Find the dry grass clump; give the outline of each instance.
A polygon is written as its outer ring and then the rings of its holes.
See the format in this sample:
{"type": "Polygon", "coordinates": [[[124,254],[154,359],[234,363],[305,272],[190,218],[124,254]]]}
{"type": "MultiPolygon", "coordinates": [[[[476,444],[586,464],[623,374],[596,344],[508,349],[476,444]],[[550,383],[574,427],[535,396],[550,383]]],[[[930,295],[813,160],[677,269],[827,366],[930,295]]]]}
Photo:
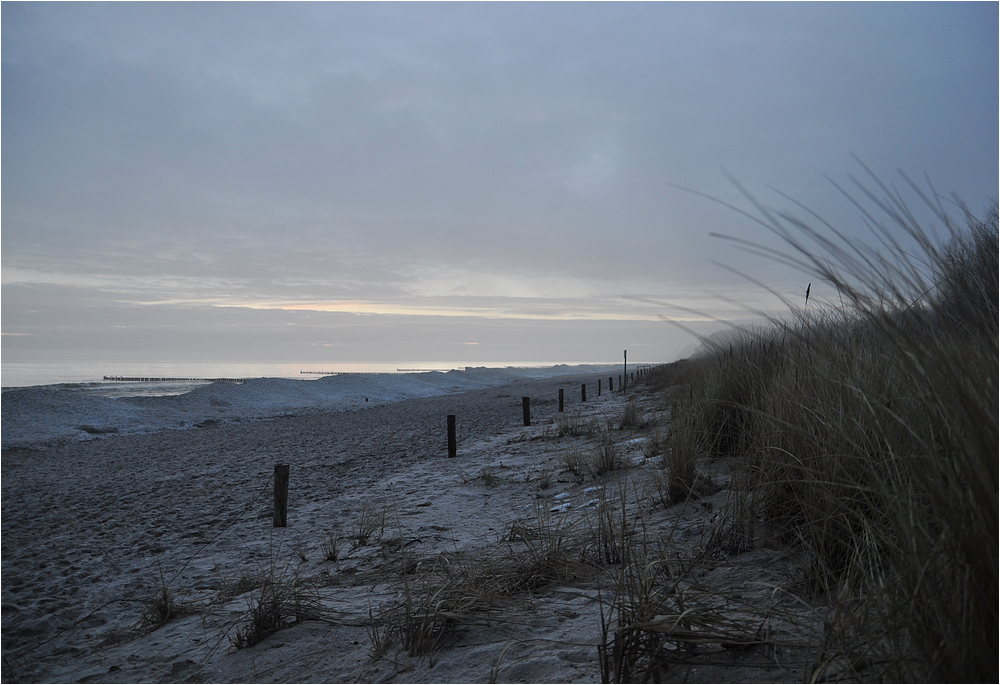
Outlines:
{"type": "Polygon", "coordinates": [[[191,606],[178,603],[169,587],[161,569],[160,574],[160,587],[152,599],[144,603],[139,620],[132,627],[126,631],[122,641],[128,640],[156,630],[164,625],[173,618],[194,613],[198,610],[191,606]]]}
{"type": "MultiPolygon", "coordinates": [[[[104,645],[118,645],[137,639],[162,627],[172,619],[182,616],[197,613],[200,609],[194,605],[178,603],[169,587],[161,570],[160,577],[160,587],[151,599],[139,602],[142,606],[139,619],[127,627],[112,629],[103,634],[102,641],[104,645]]],[[[11,668],[22,668],[11,659],[11,668]]],[[[5,661],[5,669],[9,663],[5,661]]]]}
{"type": "Polygon", "coordinates": [[[473,474],[460,475],[463,484],[470,484],[478,481],[489,488],[496,486],[502,479],[498,472],[498,467],[491,464],[486,464],[473,474]]]}
{"type": "Polygon", "coordinates": [[[554,518],[540,503],[533,517],[512,521],[499,541],[499,546],[488,548],[464,559],[439,557],[430,565],[421,564],[419,574],[412,579],[404,577],[404,586],[400,602],[372,617],[369,636],[372,643],[371,654],[373,658],[381,657],[391,644],[399,644],[411,657],[428,656],[433,660],[436,653],[451,642],[463,627],[482,621],[510,598],[591,572],[580,560],[581,546],[579,537],[567,520],[554,518]]]}
{"type": "Polygon", "coordinates": [[[602,432],[589,451],[571,450],[564,453],[563,458],[564,465],[578,480],[582,481],[587,478],[598,480],[626,466],[627,462],[621,448],[609,433],[602,432]]]}
{"type": "Polygon", "coordinates": [[[336,562],[339,560],[340,548],[340,537],[334,533],[329,533],[326,539],[322,544],[323,559],[327,561],[336,562]]]}
{"type": "Polygon", "coordinates": [[[645,460],[652,460],[664,455],[668,444],[666,431],[662,430],[653,430],[647,437],[642,446],[643,455],[645,460]]]}
{"type": "Polygon", "coordinates": [[[757,491],[754,487],[755,481],[744,473],[739,473],[734,477],[728,497],[718,513],[706,547],[709,553],[721,553],[725,555],[738,555],[753,549],[757,541],[757,528],[761,513],[758,504],[757,491]]]}
{"type": "Polygon", "coordinates": [[[238,580],[225,582],[217,594],[217,601],[225,601],[246,593],[258,588],[263,583],[264,575],[243,572],[238,580]]]}
{"type": "Polygon", "coordinates": [[[622,415],[618,422],[618,428],[622,430],[632,428],[637,428],[641,426],[643,422],[643,418],[636,398],[630,398],[623,409],[622,415]]]}
{"type": "MultiPolygon", "coordinates": [[[[740,654],[757,655],[756,664],[776,663],[777,648],[796,651],[796,662],[809,653],[808,637],[811,626],[810,617],[779,607],[778,595],[772,594],[763,602],[733,602],[732,593],[717,593],[701,587],[685,574],[676,574],[661,560],[638,560],[622,567],[616,582],[614,598],[601,613],[601,641],[598,648],[602,682],[663,682],[674,665],[701,664],[735,665],[740,654]],[[774,626],[779,624],[800,634],[799,639],[779,641],[775,636],[774,626]]],[[[793,665],[785,658],[783,662],[786,667],[793,665]]]]}
{"type": "Polygon", "coordinates": [[[500,596],[535,590],[551,583],[589,574],[589,568],[581,562],[583,539],[573,520],[555,516],[539,501],[533,518],[517,520],[512,522],[502,540],[504,544],[499,565],[490,569],[488,573],[492,578],[490,584],[500,596]]]}
{"type": "Polygon", "coordinates": [[[537,485],[540,490],[546,490],[551,487],[554,474],[553,469],[549,467],[543,467],[537,474],[537,485]]]}
{"type": "Polygon", "coordinates": [[[236,649],[251,647],[278,630],[306,620],[315,620],[324,618],[327,612],[320,600],[310,594],[308,584],[300,582],[297,576],[286,578],[283,572],[276,572],[273,565],[270,572],[259,580],[259,584],[247,601],[248,606],[244,621],[229,640],[236,649]]]}
{"type": "Polygon", "coordinates": [[[998,382],[998,239],[996,206],[983,222],[967,218],[967,227],[958,227],[936,200],[920,194],[952,237],[942,248],[923,230],[895,191],[880,185],[884,198],[860,188],[877,210],[869,211],[857,202],[883,248],[877,250],[814,230],[791,215],[775,215],[761,208],[762,222],[789,245],[789,253],[769,252],[777,259],[800,267],[835,287],[841,303],[771,323],[769,328],[737,331],[712,343],[673,377],[687,387],[674,395],[671,453],[740,457],[746,462],[735,492],[712,540],[719,550],[736,554],[755,544],[753,522],[760,516],[770,539],[797,549],[808,585],[834,604],[826,630],[826,655],[809,677],[914,680],[997,680],[998,382]]]}
{"type": "Polygon", "coordinates": [[[254,597],[249,601],[245,624],[236,630],[235,636],[231,638],[233,646],[240,649],[255,645],[269,635],[281,628],[285,627],[286,619],[290,614],[289,608],[289,591],[286,585],[265,580],[254,597]]]}
{"type": "Polygon", "coordinates": [[[588,437],[598,433],[600,429],[597,421],[592,418],[586,418],[576,412],[559,414],[556,419],[556,436],[560,438],[568,436],[577,437],[588,437]]]}
{"type": "Polygon", "coordinates": [[[478,477],[486,487],[492,487],[497,483],[498,479],[495,469],[491,466],[485,464],[480,471],[478,477]]]}
{"type": "Polygon", "coordinates": [[[661,463],[666,479],[666,503],[674,504],[689,497],[694,490],[698,478],[697,463],[699,452],[696,443],[692,438],[693,433],[690,429],[690,421],[685,417],[678,417],[676,427],[668,434],[661,463]]]}
{"type": "Polygon", "coordinates": [[[587,458],[584,453],[574,449],[568,451],[563,454],[563,463],[566,469],[570,471],[581,483],[588,476],[587,458]]]}
{"type": "Polygon", "coordinates": [[[715,567],[708,554],[682,559],[667,541],[645,533],[646,524],[640,512],[630,520],[625,500],[626,488],[622,486],[613,502],[602,500],[595,540],[606,541],[600,550],[609,554],[598,561],[611,567],[613,591],[609,599],[602,598],[601,639],[598,648],[602,682],[662,682],[673,665],[689,663],[735,665],[738,653],[756,653],[757,659],[771,660],[778,645],[772,631],[777,624],[798,637],[781,645],[798,650],[797,662],[809,653],[809,635],[815,621],[812,613],[776,590],[748,590],[745,582],[713,592],[697,580],[715,567]],[[795,612],[782,604],[797,607],[795,612]]]}
{"type": "Polygon", "coordinates": [[[599,490],[597,507],[589,521],[590,532],[584,552],[584,558],[588,559],[596,566],[622,564],[625,560],[635,532],[635,523],[630,523],[624,487],[620,482],[617,495],[609,498],[605,490],[599,490]]]}
{"type": "Polygon", "coordinates": [[[473,600],[459,592],[455,582],[447,579],[439,583],[427,579],[413,583],[406,582],[403,602],[381,616],[385,626],[381,636],[375,630],[372,648],[373,654],[382,654],[388,645],[398,641],[409,656],[416,657],[432,655],[439,650],[461,621],[470,621],[469,607],[464,605],[473,600]]]}
{"type": "Polygon", "coordinates": [[[376,507],[370,502],[366,501],[362,505],[352,536],[353,546],[357,548],[368,544],[373,537],[380,539],[384,532],[386,511],[384,507],[380,509],[376,507]]]}
{"type": "Polygon", "coordinates": [[[164,581],[160,589],[152,601],[148,602],[143,608],[138,626],[139,632],[148,632],[156,630],[166,624],[170,619],[178,614],[178,609],[172,593],[164,581]]]}
{"type": "Polygon", "coordinates": [[[586,465],[590,477],[595,480],[620,469],[627,464],[621,449],[616,443],[611,435],[605,433],[601,435],[595,446],[592,448],[590,458],[586,465]]]}

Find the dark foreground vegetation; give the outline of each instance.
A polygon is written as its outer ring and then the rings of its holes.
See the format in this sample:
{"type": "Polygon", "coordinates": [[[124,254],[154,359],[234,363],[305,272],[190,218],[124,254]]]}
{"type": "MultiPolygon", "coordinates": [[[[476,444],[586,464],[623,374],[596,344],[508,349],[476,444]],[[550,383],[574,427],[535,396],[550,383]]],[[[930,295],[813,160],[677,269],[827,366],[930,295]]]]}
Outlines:
{"type": "Polygon", "coordinates": [[[786,546],[796,556],[804,588],[829,605],[820,639],[820,654],[806,679],[972,682],[998,680],[997,514],[998,510],[998,238],[996,203],[982,220],[965,214],[956,222],[934,197],[921,196],[951,237],[935,242],[894,192],[882,185],[883,197],[862,189],[875,211],[861,210],[881,246],[876,250],[854,245],[829,226],[819,231],[793,217],[760,210],[759,221],[781,237],[787,248],[782,253],[761,249],[779,261],[800,266],[813,280],[835,286],[839,298],[825,303],[810,302],[791,317],[715,339],[693,358],[658,370],[650,381],[673,386],[667,467],[676,483],[695,476],[695,459],[735,456],[740,461],[726,515],[718,518],[712,544],[725,553],[737,554],[762,544],[786,546]]]}

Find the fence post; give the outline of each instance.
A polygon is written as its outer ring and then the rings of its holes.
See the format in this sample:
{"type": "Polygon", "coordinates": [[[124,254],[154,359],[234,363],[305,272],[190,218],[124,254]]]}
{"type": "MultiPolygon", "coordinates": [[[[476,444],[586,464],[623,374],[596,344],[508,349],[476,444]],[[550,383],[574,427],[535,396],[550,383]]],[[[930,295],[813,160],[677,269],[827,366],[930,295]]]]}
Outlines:
{"type": "Polygon", "coordinates": [[[530,397],[523,397],[522,402],[523,420],[524,426],[530,426],[530,397]]]}
{"type": "Polygon", "coordinates": [[[587,402],[586,384],[582,384],[581,389],[581,401],[583,402],[587,402]]]}
{"type": "Polygon", "coordinates": [[[599,397],[601,396],[602,380],[598,378],[597,391],[597,396],[599,397]]]}
{"type": "Polygon", "coordinates": [[[286,464],[276,463],[274,469],[274,494],[273,527],[286,527],[287,521],[288,487],[289,481],[289,474],[290,466],[286,464]]]}
{"type": "Polygon", "coordinates": [[[448,446],[448,454],[449,458],[453,458],[457,456],[456,420],[456,415],[448,415],[447,418],[448,446]]]}
{"type": "Polygon", "coordinates": [[[613,377],[609,375],[609,393],[613,393],[613,377]]]}
{"type": "Polygon", "coordinates": [[[559,407],[558,411],[563,413],[564,409],[564,390],[560,388],[558,392],[559,402],[559,407]]]}

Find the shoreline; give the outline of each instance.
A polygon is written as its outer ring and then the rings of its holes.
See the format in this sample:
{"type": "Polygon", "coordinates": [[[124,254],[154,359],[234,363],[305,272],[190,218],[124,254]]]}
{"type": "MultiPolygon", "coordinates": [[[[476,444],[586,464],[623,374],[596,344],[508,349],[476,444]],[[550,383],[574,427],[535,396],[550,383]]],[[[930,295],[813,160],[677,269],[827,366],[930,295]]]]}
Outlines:
{"type": "Polygon", "coordinates": [[[65,438],[86,440],[168,430],[189,430],[220,423],[250,422],[284,415],[365,407],[410,398],[436,396],[478,388],[495,387],[527,380],[604,373],[609,367],[577,367],[555,366],[542,369],[507,369],[480,367],[459,371],[412,374],[341,374],[308,380],[277,378],[249,378],[240,383],[183,383],[129,382],[79,385],[73,384],[7,389],[2,392],[3,448],[27,446],[65,438]]]}
{"type": "Polygon", "coordinates": [[[519,372],[549,371],[559,369],[579,369],[583,371],[616,367],[618,363],[576,362],[510,362],[494,361],[472,362],[431,362],[402,360],[395,362],[223,362],[126,363],[89,362],[28,362],[6,361],[2,364],[3,391],[30,388],[42,388],[50,386],[99,384],[111,378],[180,378],[205,382],[226,378],[246,380],[279,379],[316,380],[315,376],[340,375],[387,375],[458,372],[480,370],[503,370],[519,372]]]}

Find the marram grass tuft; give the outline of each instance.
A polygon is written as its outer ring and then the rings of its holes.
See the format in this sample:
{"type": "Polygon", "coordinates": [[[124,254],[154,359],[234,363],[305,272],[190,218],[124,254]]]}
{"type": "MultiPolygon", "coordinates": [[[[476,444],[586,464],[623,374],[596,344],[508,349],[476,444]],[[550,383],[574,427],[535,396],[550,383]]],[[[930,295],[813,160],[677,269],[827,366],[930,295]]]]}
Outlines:
{"type": "MultiPolygon", "coordinates": [[[[858,185],[873,211],[856,202],[881,245],[879,250],[856,244],[828,226],[821,232],[790,215],[761,210],[760,222],[782,238],[789,249],[772,257],[807,270],[814,282],[825,281],[839,292],[839,302],[795,312],[790,319],[774,319],[765,327],[735,331],[713,342],[687,364],[666,371],[687,387],[674,393],[672,449],[739,458],[744,463],[732,512],[751,521],[749,526],[722,516],[716,538],[731,542],[731,529],[749,529],[760,518],[772,542],[793,548],[800,555],[806,586],[831,601],[821,656],[806,676],[817,679],[873,679],[976,682],[998,680],[997,512],[998,508],[998,237],[996,204],[982,221],[965,212],[957,223],[934,198],[910,184],[950,234],[942,245],[918,224],[899,194],[874,180],[882,195],[858,185]]],[[[733,553],[754,542],[744,535],[733,553]]]]}

